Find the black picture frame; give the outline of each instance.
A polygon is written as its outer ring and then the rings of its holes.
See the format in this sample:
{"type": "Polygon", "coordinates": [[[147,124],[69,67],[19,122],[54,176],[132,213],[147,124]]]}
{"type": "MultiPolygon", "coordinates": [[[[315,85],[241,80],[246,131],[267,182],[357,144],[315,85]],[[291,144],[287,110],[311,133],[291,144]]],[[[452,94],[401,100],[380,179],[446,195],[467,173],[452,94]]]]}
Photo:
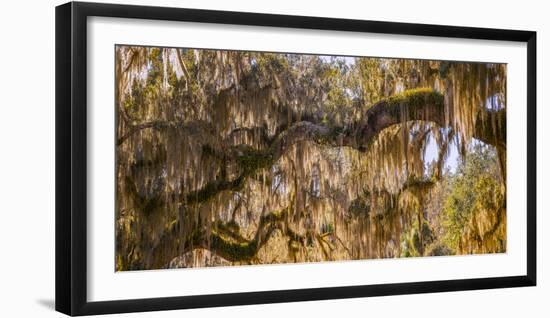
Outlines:
{"type": "Polygon", "coordinates": [[[159,7],[70,2],[56,7],[56,205],[56,289],[55,304],[56,310],[69,315],[84,315],[193,308],[301,301],[468,290],[526,286],[536,286],[536,32],[511,30],[357,20],[235,12],[159,7]],[[387,34],[509,41],[527,43],[527,190],[527,259],[527,274],[523,276],[450,280],[341,287],[252,292],[91,302],[87,301],[87,125],[87,56],[87,18],[92,16],[157,20],[181,21],[256,26],[364,32],[387,34]]]}

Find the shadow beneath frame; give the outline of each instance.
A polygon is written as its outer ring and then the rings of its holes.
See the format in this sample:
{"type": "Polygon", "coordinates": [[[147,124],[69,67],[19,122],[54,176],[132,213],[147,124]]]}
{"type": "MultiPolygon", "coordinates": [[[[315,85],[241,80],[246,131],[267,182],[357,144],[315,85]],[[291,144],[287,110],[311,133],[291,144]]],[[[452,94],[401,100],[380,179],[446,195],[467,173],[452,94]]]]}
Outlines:
{"type": "Polygon", "coordinates": [[[38,299],[36,302],[42,306],[48,309],[55,311],[55,300],[53,299],[38,299]]]}

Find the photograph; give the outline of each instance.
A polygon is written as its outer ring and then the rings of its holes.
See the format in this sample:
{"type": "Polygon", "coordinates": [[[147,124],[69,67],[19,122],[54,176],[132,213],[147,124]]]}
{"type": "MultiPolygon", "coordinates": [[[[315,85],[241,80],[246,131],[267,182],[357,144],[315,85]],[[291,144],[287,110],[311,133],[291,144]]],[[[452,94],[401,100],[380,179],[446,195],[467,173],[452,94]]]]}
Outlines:
{"type": "Polygon", "coordinates": [[[321,262],[362,261],[416,257],[470,257],[475,254],[507,253],[506,177],[507,63],[438,60],[369,56],[342,56],[292,52],[272,52],[118,44],[114,46],[115,181],[115,272],[125,271],[321,262]]]}

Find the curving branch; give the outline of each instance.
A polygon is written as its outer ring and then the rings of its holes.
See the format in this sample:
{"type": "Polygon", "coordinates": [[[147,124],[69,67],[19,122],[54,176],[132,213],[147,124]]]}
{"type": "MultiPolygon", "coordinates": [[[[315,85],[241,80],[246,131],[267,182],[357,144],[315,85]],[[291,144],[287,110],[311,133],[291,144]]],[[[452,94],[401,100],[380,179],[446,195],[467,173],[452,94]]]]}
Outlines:
{"type": "MultiPolygon", "coordinates": [[[[174,223],[169,231],[165,232],[153,248],[149,258],[150,262],[146,268],[165,268],[171,260],[181,255],[199,248],[206,249],[231,262],[248,262],[254,259],[259,251],[269,240],[273,234],[277,231],[291,240],[300,244],[305,244],[306,238],[291,229],[288,223],[289,208],[287,207],[261,216],[255,234],[252,239],[243,238],[240,232],[240,228],[233,220],[226,223],[219,221],[210,229],[205,228],[198,228],[188,237],[182,236],[179,230],[181,219],[174,223]]],[[[386,194],[394,197],[394,202],[405,191],[417,191],[421,188],[431,187],[435,184],[433,180],[422,180],[412,179],[405,183],[398,194],[386,194]]],[[[356,216],[373,217],[380,217],[380,215],[371,215],[370,203],[359,197],[350,208],[350,212],[356,216]]],[[[340,241],[347,253],[351,256],[351,251],[340,241]]],[[[326,243],[320,234],[317,238],[326,243]]],[[[330,232],[323,235],[336,235],[330,232]]]]}
{"type": "Polygon", "coordinates": [[[213,127],[208,123],[204,121],[192,121],[190,122],[184,121],[151,120],[153,121],[144,122],[137,124],[129,125],[128,131],[117,139],[117,146],[119,146],[125,142],[129,137],[138,132],[145,129],[163,130],[172,129],[176,129],[189,135],[214,135],[215,133],[213,127]]]}
{"type": "Polygon", "coordinates": [[[257,230],[252,239],[246,239],[240,235],[238,225],[231,221],[227,223],[219,222],[209,231],[205,229],[198,229],[193,232],[187,240],[183,239],[179,232],[177,223],[172,226],[171,230],[166,232],[160,239],[158,243],[151,251],[150,264],[145,268],[163,268],[167,266],[172,259],[185,253],[190,252],[198,248],[204,248],[229,261],[236,262],[245,262],[250,261],[255,257],[257,253],[268,241],[271,236],[278,230],[288,235],[296,237],[299,236],[289,229],[285,221],[287,220],[288,208],[270,212],[260,217],[257,230]],[[185,246],[182,251],[181,245],[185,246]]]}
{"type": "MultiPolygon", "coordinates": [[[[332,127],[316,122],[312,119],[296,122],[276,137],[264,154],[270,155],[275,162],[281,155],[293,145],[303,141],[311,141],[321,144],[338,147],[345,146],[351,147],[361,151],[367,151],[370,144],[379,133],[388,127],[410,121],[423,121],[432,122],[442,127],[449,126],[445,121],[445,111],[443,95],[431,89],[418,89],[410,90],[383,100],[369,108],[363,119],[346,127],[332,127]]],[[[498,111],[484,110],[480,111],[477,118],[473,137],[493,146],[506,147],[506,125],[496,125],[497,122],[506,123],[506,113],[504,109],[498,111]]]]}

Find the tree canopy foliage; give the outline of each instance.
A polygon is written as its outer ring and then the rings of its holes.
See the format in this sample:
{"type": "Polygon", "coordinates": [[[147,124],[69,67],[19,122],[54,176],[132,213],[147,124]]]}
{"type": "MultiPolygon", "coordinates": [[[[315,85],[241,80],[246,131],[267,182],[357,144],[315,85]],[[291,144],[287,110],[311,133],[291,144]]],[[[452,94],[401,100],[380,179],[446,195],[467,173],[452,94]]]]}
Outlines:
{"type": "Polygon", "coordinates": [[[506,65],[501,64],[253,52],[128,46],[116,46],[116,53],[116,245],[116,270],[128,270],[219,265],[257,264],[473,253],[502,252],[506,246],[506,65]],[[446,170],[445,161],[457,149],[461,159],[456,172],[446,170]]]}

